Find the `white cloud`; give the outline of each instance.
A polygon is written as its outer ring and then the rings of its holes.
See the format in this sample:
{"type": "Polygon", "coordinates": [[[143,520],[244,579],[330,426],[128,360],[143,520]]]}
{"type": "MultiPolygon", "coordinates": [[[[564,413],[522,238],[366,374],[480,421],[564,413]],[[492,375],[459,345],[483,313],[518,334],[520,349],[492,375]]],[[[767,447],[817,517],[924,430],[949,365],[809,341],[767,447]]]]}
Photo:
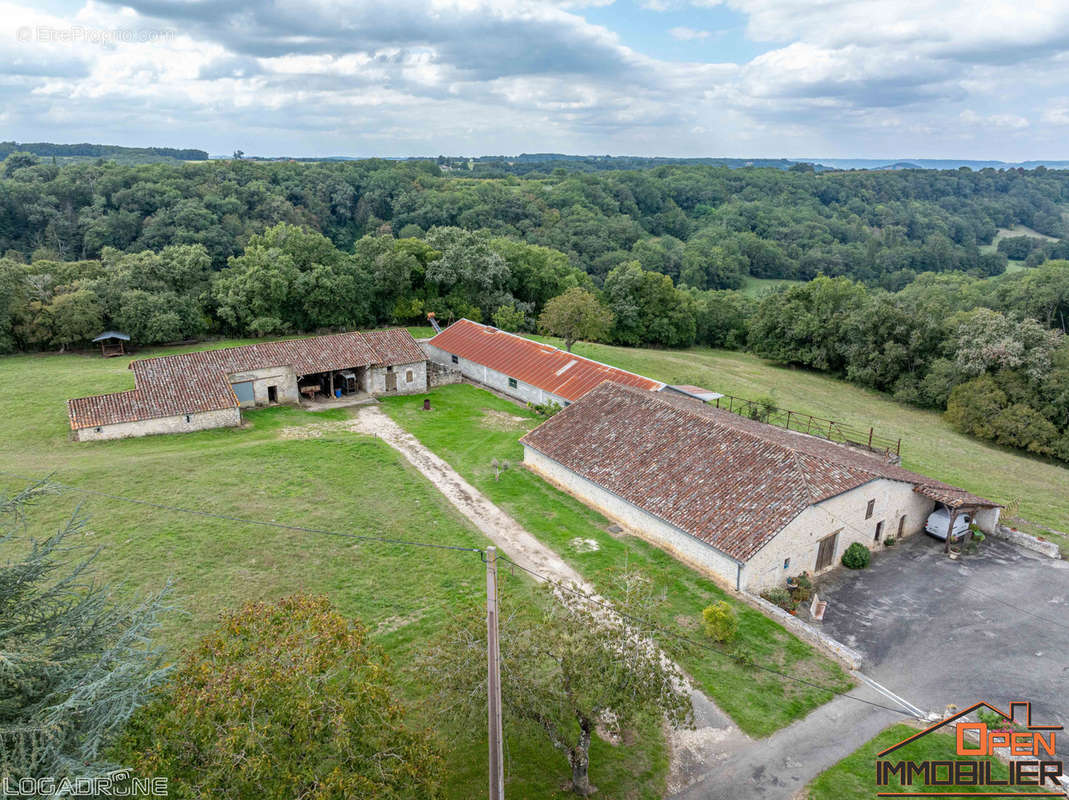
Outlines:
{"type": "Polygon", "coordinates": [[[688,41],[693,40],[698,40],[707,38],[712,34],[707,30],[700,30],[682,26],[670,28],[669,32],[672,37],[678,40],[688,41]]]}
{"type": "MultiPolygon", "coordinates": [[[[995,1],[980,12],[963,0],[936,5],[918,0],[727,0],[726,4],[745,17],[748,36],[773,48],[745,63],[661,61],[627,45],[610,29],[586,21],[583,8],[610,5],[612,0],[394,0],[389,5],[363,0],[198,0],[123,0],[124,5],[85,0],[67,17],[0,0],[0,12],[12,27],[135,32],[132,41],[27,41],[0,38],[2,118],[9,138],[204,146],[214,152],[335,153],[404,155],[444,152],[512,152],[555,149],[573,152],[643,152],[668,155],[923,155],[926,147],[941,155],[1066,157],[1068,152],[1024,150],[1065,146],[1056,131],[1069,123],[1069,3],[1046,0],[1018,5],[995,1]]],[[[712,38],[694,11],[693,24],[673,27],[668,32],[681,42],[712,38]]],[[[645,0],[646,7],[679,12],[684,0],[645,0]]]]}

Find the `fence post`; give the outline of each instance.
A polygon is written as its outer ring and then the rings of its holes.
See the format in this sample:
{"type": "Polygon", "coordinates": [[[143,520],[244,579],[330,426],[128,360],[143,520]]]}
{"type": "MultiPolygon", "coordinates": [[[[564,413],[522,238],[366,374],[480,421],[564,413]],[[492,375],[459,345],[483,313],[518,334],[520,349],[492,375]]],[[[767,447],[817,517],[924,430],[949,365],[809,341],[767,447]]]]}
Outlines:
{"type": "Polygon", "coordinates": [[[790,430],[791,413],[792,413],[789,409],[787,412],[786,425],[786,429],[790,430]]]}
{"type": "Polygon", "coordinates": [[[870,429],[868,443],[868,448],[872,450],[873,429],[871,426],[870,429]]]}

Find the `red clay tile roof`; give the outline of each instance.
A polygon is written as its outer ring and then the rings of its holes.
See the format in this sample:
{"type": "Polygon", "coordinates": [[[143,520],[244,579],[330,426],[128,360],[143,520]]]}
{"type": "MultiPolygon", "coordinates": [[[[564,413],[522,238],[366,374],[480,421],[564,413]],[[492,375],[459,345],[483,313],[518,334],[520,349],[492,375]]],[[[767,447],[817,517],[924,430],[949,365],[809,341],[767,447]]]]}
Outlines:
{"type": "Polygon", "coordinates": [[[522,442],[592,482],[741,562],[749,559],[805,508],[881,477],[906,482],[935,491],[958,493],[986,506],[997,505],[934,480],[827,441],[771,426],[670,393],[651,393],[605,382],[522,438],[522,442]]]}
{"type": "Polygon", "coordinates": [[[363,333],[353,332],[186,353],[134,361],[129,365],[135,375],[136,390],[68,400],[68,409],[71,427],[75,429],[236,407],[238,403],[227,376],[233,373],[269,367],[292,366],[298,376],[359,366],[404,364],[424,361],[426,356],[406,329],[390,329],[363,333]]]}
{"type": "Polygon", "coordinates": [[[607,380],[652,391],[662,389],[663,383],[591,360],[493,327],[462,318],[429,340],[430,344],[444,351],[483,365],[523,382],[570,401],[577,400],[600,383],[607,380]]]}

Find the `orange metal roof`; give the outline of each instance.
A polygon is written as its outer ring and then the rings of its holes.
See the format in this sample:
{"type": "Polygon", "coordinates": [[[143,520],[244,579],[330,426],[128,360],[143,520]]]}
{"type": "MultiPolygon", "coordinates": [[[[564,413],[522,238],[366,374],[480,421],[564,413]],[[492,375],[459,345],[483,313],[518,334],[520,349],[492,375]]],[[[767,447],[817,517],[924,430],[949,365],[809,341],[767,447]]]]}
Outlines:
{"type": "Polygon", "coordinates": [[[575,401],[605,380],[656,392],[664,387],[663,383],[567,352],[553,346],[541,343],[489,326],[462,318],[429,340],[430,344],[444,351],[482,365],[570,401],[575,401]]]}

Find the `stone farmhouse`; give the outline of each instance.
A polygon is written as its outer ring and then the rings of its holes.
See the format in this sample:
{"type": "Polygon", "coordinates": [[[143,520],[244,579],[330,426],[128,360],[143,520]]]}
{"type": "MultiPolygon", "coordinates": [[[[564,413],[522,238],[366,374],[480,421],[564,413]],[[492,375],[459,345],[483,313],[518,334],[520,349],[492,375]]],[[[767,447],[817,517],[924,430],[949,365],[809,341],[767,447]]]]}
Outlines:
{"type": "Polygon", "coordinates": [[[665,384],[492,327],[462,318],[422,344],[430,361],[448,368],[459,369],[464,378],[526,403],[541,405],[555,404],[565,407],[605,380],[649,391],[659,391],[666,388],[665,384]]]}
{"type": "Polygon", "coordinates": [[[68,400],[68,412],[73,438],[81,441],[184,432],[241,425],[241,408],[281,404],[299,404],[303,398],[330,397],[364,391],[371,395],[418,393],[428,389],[426,355],[407,330],[393,329],[368,332],[353,332],[186,353],[132,361],[136,389],[68,400]]]}
{"type": "Polygon", "coordinates": [[[649,391],[605,381],[522,438],[525,465],[647,540],[716,575],[738,590],[757,592],[805,571],[815,575],[837,564],[844,550],[854,541],[879,550],[888,537],[900,538],[920,532],[937,503],[970,513],[980,528],[989,532],[998,524],[999,505],[873,456],[825,440],[755,421],[674,393],[649,391]]]}

